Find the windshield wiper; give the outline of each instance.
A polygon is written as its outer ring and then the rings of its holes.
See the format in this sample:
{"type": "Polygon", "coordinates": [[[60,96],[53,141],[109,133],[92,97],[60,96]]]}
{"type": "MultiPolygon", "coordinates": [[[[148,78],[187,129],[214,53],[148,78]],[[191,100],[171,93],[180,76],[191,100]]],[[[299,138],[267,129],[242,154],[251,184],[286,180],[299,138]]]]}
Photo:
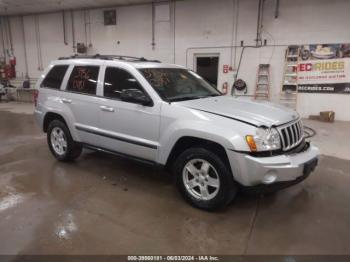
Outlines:
{"type": "Polygon", "coordinates": [[[204,97],[198,96],[183,96],[185,97],[171,98],[167,100],[170,102],[175,102],[179,101],[192,100],[203,98],[204,97]]]}
{"type": "Polygon", "coordinates": [[[210,94],[212,95],[198,96],[189,96],[177,97],[168,99],[169,102],[173,102],[189,100],[201,99],[210,97],[223,96],[220,94],[210,94]]]}

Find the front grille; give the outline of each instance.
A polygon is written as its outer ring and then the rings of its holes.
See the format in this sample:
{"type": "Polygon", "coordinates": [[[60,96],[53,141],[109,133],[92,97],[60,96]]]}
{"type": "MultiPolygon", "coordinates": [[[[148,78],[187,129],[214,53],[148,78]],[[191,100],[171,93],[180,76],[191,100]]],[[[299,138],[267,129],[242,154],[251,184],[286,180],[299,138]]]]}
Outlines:
{"type": "Polygon", "coordinates": [[[297,120],[296,122],[286,124],[279,127],[278,128],[279,133],[281,138],[282,145],[282,149],[285,151],[289,150],[296,146],[302,141],[304,137],[304,133],[302,121],[301,120],[297,120]]]}

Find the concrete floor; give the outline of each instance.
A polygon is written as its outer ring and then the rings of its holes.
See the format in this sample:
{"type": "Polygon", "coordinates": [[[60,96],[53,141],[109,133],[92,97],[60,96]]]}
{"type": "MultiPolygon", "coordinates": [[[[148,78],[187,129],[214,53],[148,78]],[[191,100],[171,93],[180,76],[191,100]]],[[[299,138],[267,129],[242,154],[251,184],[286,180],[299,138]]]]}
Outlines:
{"type": "Polygon", "coordinates": [[[318,169],[311,177],[302,183],[277,193],[261,197],[255,196],[239,195],[232,205],[223,211],[215,213],[204,212],[193,208],[184,202],[172,184],[171,177],[167,174],[118,157],[86,151],[75,164],[58,163],[52,156],[46,144],[45,136],[36,125],[31,114],[32,104],[19,105],[9,103],[0,105],[0,254],[190,254],[350,254],[350,189],[350,163],[348,154],[350,147],[346,135],[350,130],[350,123],[325,124],[307,120],[308,125],[316,128],[320,131],[314,139],[321,149],[322,155],[318,169]]]}

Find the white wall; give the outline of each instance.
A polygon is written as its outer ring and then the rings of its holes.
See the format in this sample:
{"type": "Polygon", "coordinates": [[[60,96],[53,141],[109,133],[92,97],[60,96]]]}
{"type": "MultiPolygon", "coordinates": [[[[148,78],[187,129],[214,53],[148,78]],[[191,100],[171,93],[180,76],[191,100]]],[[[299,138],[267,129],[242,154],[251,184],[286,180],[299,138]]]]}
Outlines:
{"type": "MultiPolygon", "coordinates": [[[[171,3],[168,10],[166,4],[156,5],[155,41],[156,45],[153,51],[152,46],[152,4],[124,7],[117,7],[117,26],[103,26],[103,9],[90,10],[91,36],[92,47],[87,51],[91,54],[99,53],[104,54],[120,54],[138,56],[157,59],[167,62],[181,64],[193,68],[194,55],[205,53],[216,53],[220,55],[219,70],[219,88],[226,79],[222,72],[222,67],[225,63],[237,67],[242,48],[227,48],[232,45],[239,45],[240,41],[244,41],[244,45],[255,45],[257,18],[258,0],[188,0],[171,3]]],[[[345,43],[350,42],[350,20],[348,14],[350,7],[350,1],[344,0],[280,0],[279,17],[275,20],[274,15],[275,0],[265,0],[262,38],[267,40],[268,45],[279,45],[274,47],[250,48],[245,49],[238,78],[243,78],[248,84],[249,95],[254,92],[258,63],[271,63],[272,91],[272,100],[277,102],[282,82],[285,45],[296,44],[329,43],[345,43]]],[[[38,15],[40,34],[41,51],[44,68],[52,59],[73,54],[72,41],[71,18],[70,12],[66,12],[66,28],[68,45],[63,44],[62,13],[55,13],[38,15]]],[[[335,110],[337,120],[350,120],[350,97],[346,95],[326,94],[298,94],[298,110],[305,118],[310,114],[316,114],[322,110],[335,110]]],[[[24,20],[29,72],[30,77],[36,77],[40,75],[34,17],[25,15],[24,20]]],[[[18,64],[16,68],[18,75],[24,75],[23,44],[21,22],[19,17],[11,17],[10,21],[14,43],[14,50],[18,64]]],[[[84,11],[74,11],[74,22],[76,41],[90,43],[90,38],[85,36],[84,11]]],[[[87,27],[89,37],[89,25],[87,27]]]]}

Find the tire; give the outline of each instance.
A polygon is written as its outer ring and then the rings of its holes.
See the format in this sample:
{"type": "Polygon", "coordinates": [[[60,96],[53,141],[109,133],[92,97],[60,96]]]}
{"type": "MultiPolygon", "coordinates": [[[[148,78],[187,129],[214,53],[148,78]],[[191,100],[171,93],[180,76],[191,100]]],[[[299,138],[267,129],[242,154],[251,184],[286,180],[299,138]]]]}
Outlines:
{"type": "Polygon", "coordinates": [[[82,151],[82,146],[78,143],[74,142],[71,135],[69,130],[65,123],[57,119],[52,121],[49,125],[47,133],[47,142],[51,152],[57,160],[64,162],[71,162],[75,160],[75,159],[79,157],[82,151]]]}
{"type": "Polygon", "coordinates": [[[184,151],[176,160],[173,168],[176,184],[183,197],[193,206],[200,209],[211,211],[223,208],[227,206],[233,200],[237,193],[238,187],[232,176],[229,166],[214,153],[208,149],[202,148],[191,148],[184,151]]]}

